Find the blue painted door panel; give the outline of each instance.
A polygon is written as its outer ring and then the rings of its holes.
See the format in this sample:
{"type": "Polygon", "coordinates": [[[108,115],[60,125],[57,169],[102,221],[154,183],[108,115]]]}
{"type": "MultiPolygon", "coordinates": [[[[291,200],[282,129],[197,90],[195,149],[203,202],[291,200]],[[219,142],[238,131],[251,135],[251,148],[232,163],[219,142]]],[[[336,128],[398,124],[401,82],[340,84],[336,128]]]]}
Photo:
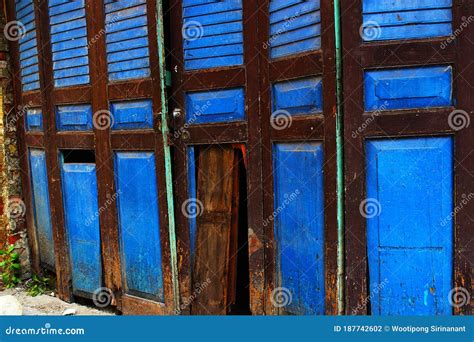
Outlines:
{"type": "MultiPolygon", "coordinates": [[[[187,152],[187,159],[188,181],[188,197],[191,201],[197,199],[197,186],[196,167],[196,163],[195,146],[189,146],[187,152]]],[[[195,215],[191,215],[188,219],[189,225],[190,238],[191,264],[194,265],[193,263],[195,250],[197,229],[197,218],[195,215]]]]}
{"type": "MultiPolygon", "coordinates": [[[[26,0],[24,1],[15,1],[16,20],[20,23],[18,28],[21,34],[23,33],[18,41],[19,49],[20,70],[22,86],[23,91],[30,91],[40,89],[39,76],[38,54],[34,6],[33,0],[26,0]]],[[[12,36],[17,37],[11,29],[12,36]]]]}
{"type": "Polygon", "coordinates": [[[322,81],[320,77],[313,77],[311,78],[299,79],[295,80],[280,82],[273,85],[273,108],[272,112],[276,114],[277,111],[284,111],[291,115],[308,115],[320,113],[322,112],[322,104],[323,100],[322,89],[322,81]]]}
{"type": "Polygon", "coordinates": [[[279,286],[291,292],[291,302],[283,310],[289,314],[323,315],[325,298],[324,273],[324,199],[323,176],[323,146],[319,143],[279,143],[274,145],[274,192],[275,234],[277,246],[277,266],[279,270],[279,277],[276,281],[279,286]]]}
{"type": "Polygon", "coordinates": [[[417,138],[390,140],[371,140],[366,143],[367,163],[367,200],[377,209],[367,219],[367,231],[372,314],[377,315],[450,315],[452,310],[448,300],[448,294],[452,287],[453,243],[453,225],[450,219],[453,208],[453,143],[451,137],[441,138],[417,138]]]}
{"type": "Polygon", "coordinates": [[[34,149],[29,150],[30,169],[31,169],[32,194],[34,213],[34,219],[41,262],[53,269],[55,264],[53,235],[50,211],[50,207],[47,171],[45,151],[34,149]]]}
{"type": "Polygon", "coordinates": [[[452,74],[452,66],[436,66],[432,67],[411,68],[369,71],[365,72],[365,107],[366,111],[378,110],[382,109],[387,110],[436,107],[449,106],[453,105],[452,74]]]}
{"type": "Polygon", "coordinates": [[[109,80],[114,81],[150,77],[150,71],[148,41],[147,13],[146,0],[104,0],[106,17],[106,39],[109,80]]]}
{"type": "Polygon", "coordinates": [[[115,152],[115,168],[117,195],[117,201],[119,216],[122,269],[125,289],[129,293],[151,298],[164,302],[163,283],[161,256],[158,193],[156,178],[155,158],[153,152],[115,152]]]}
{"type": "Polygon", "coordinates": [[[233,66],[243,64],[243,36],[242,13],[242,0],[183,0],[182,4],[183,8],[183,33],[184,55],[185,69],[191,70],[233,66]]]}
{"type": "Polygon", "coordinates": [[[141,100],[139,101],[131,101],[112,103],[111,106],[111,112],[113,119],[112,129],[117,130],[143,129],[152,128],[153,126],[153,117],[152,100],[141,100]]]}
{"type": "Polygon", "coordinates": [[[50,25],[54,83],[56,87],[64,87],[77,85],[88,84],[90,80],[89,73],[88,44],[85,11],[85,0],[70,1],[56,0],[48,0],[49,7],[50,25]]]}
{"type": "Polygon", "coordinates": [[[26,111],[26,130],[29,131],[43,131],[43,121],[42,110],[40,109],[30,109],[26,111]]]}
{"type": "Polygon", "coordinates": [[[270,33],[270,38],[268,44],[270,47],[270,54],[271,58],[277,58],[320,49],[321,45],[321,25],[320,0],[311,0],[307,1],[301,0],[271,0],[269,5],[270,33]]]}
{"type": "Polygon", "coordinates": [[[450,35],[452,32],[452,0],[382,0],[363,0],[363,13],[364,31],[363,37],[364,41],[385,40],[416,39],[450,35]]]}
{"type": "Polygon", "coordinates": [[[92,107],[89,105],[69,105],[64,106],[58,106],[56,110],[56,117],[57,127],[59,131],[88,131],[92,130],[93,126],[93,122],[92,107]]]}
{"type": "Polygon", "coordinates": [[[74,292],[85,293],[91,294],[102,285],[101,274],[102,276],[99,219],[99,212],[97,188],[96,169],[95,164],[83,163],[65,163],[61,161],[62,184],[65,219],[65,223],[68,236],[71,260],[72,276],[72,286],[74,292]]]}

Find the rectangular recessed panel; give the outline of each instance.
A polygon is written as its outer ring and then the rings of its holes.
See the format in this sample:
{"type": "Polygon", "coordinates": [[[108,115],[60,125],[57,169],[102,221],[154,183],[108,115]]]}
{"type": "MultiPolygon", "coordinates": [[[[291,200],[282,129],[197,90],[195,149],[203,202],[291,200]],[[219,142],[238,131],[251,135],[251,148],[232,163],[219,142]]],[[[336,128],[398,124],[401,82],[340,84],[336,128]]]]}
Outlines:
{"type": "Polygon", "coordinates": [[[82,293],[91,294],[102,285],[102,276],[99,221],[99,212],[97,186],[96,169],[95,164],[85,163],[65,163],[61,161],[63,200],[64,204],[65,224],[68,236],[69,246],[71,259],[72,281],[72,286],[75,293],[82,293]]]}
{"type": "Polygon", "coordinates": [[[273,113],[280,111],[286,112],[292,115],[305,115],[318,113],[322,112],[322,81],[320,77],[316,77],[312,78],[308,78],[288,81],[277,83],[273,85],[273,113]]]}
{"type": "Polygon", "coordinates": [[[188,93],[186,96],[186,120],[187,124],[198,124],[239,121],[244,120],[245,116],[244,93],[243,88],[236,88],[238,89],[216,90],[212,91],[188,93]]]}
{"type": "Polygon", "coordinates": [[[389,40],[396,40],[425,38],[450,35],[452,32],[452,0],[413,0],[409,1],[403,0],[363,0],[363,22],[364,27],[362,37],[366,41],[389,40]]]}
{"type": "Polygon", "coordinates": [[[43,121],[42,110],[40,109],[28,109],[26,112],[26,127],[27,131],[43,131],[43,121]]]}
{"type": "Polygon", "coordinates": [[[185,69],[190,70],[242,65],[244,60],[243,49],[242,0],[183,0],[183,33],[184,55],[185,69]]]}
{"type": "Polygon", "coordinates": [[[54,82],[56,87],[64,87],[77,85],[88,84],[90,80],[89,73],[89,63],[88,54],[89,44],[87,34],[85,11],[85,0],[72,1],[54,0],[49,0],[49,5],[50,27],[54,82]]]}
{"type": "Polygon", "coordinates": [[[369,71],[365,72],[365,110],[369,111],[382,109],[387,110],[451,106],[453,103],[452,74],[452,66],[436,66],[432,67],[411,68],[369,71]]]}
{"type": "Polygon", "coordinates": [[[38,54],[36,28],[34,6],[33,0],[23,0],[21,1],[15,1],[15,10],[17,23],[13,22],[7,23],[6,27],[5,34],[10,34],[14,40],[19,34],[21,38],[18,41],[21,79],[23,92],[40,89],[39,75],[38,54]]]}
{"type": "Polygon", "coordinates": [[[279,143],[274,145],[273,157],[274,161],[274,217],[267,219],[265,224],[271,224],[270,220],[274,220],[278,271],[277,282],[284,290],[291,293],[291,301],[282,310],[289,314],[304,315],[324,314],[325,291],[324,270],[324,198],[323,175],[323,145],[319,143],[279,143]]]}
{"type": "Polygon", "coordinates": [[[58,130],[63,131],[85,131],[92,130],[93,126],[92,121],[92,109],[90,105],[73,105],[69,106],[58,106],[56,110],[56,118],[58,130]]]}
{"type": "Polygon", "coordinates": [[[441,138],[418,138],[368,141],[366,145],[367,161],[367,199],[364,206],[367,219],[367,232],[372,315],[449,315],[453,312],[448,300],[452,284],[453,246],[453,222],[451,216],[453,209],[453,142],[451,137],[441,138]]]}
{"type": "Polygon", "coordinates": [[[112,129],[116,130],[139,129],[153,128],[153,117],[152,100],[142,100],[140,101],[130,101],[111,104],[111,111],[113,118],[113,124],[112,129]]]}
{"type": "Polygon", "coordinates": [[[134,0],[130,1],[120,0],[105,0],[105,8],[107,61],[109,77],[109,80],[114,81],[149,77],[150,73],[147,18],[147,9],[146,0],[134,0]]]}
{"type": "Polygon", "coordinates": [[[34,220],[41,262],[50,268],[54,269],[55,264],[53,235],[50,211],[50,207],[46,158],[44,150],[31,149],[29,152],[29,158],[30,162],[32,195],[34,214],[34,220]]]}
{"type": "Polygon", "coordinates": [[[307,1],[303,0],[271,0],[269,6],[270,18],[270,24],[269,41],[265,46],[270,46],[270,56],[273,58],[283,57],[320,49],[321,45],[321,24],[320,1],[316,0],[307,1]]]}
{"type": "Polygon", "coordinates": [[[159,215],[158,190],[156,178],[155,158],[153,152],[115,152],[116,185],[117,191],[116,195],[119,217],[121,253],[124,284],[128,293],[135,294],[155,299],[164,302],[162,267],[161,262],[160,229],[159,215]]]}

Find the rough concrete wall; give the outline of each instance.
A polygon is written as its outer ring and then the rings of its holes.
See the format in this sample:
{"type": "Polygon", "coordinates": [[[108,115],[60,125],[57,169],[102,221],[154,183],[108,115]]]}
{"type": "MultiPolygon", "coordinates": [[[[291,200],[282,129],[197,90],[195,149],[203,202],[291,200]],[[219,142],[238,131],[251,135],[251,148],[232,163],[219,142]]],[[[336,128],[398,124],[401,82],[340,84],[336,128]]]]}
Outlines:
{"type": "MultiPolygon", "coordinates": [[[[13,101],[11,75],[8,50],[8,42],[2,33],[0,40],[0,159],[0,248],[12,244],[16,246],[16,251],[20,254],[20,258],[22,266],[22,276],[27,277],[30,272],[30,262],[25,219],[25,206],[22,200],[20,158],[18,146],[16,123],[19,119],[23,119],[24,108],[14,108],[13,101]]],[[[6,23],[5,16],[2,10],[0,21],[0,32],[4,32],[4,27],[6,23]]]]}

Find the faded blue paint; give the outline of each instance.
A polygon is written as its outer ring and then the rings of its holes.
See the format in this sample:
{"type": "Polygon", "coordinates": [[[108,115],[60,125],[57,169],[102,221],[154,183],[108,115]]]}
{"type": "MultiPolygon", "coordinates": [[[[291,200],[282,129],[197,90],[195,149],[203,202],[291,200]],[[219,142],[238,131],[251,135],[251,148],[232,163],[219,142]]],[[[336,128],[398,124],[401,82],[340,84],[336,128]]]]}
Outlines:
{"type": "Polygon", "coordinates": [[[53,74],[55,87],[63,87],[86,84],[90,82],[89,72],[88,45],[85,12],[85,4],[84,0],[71,1],[57,0],[49,0],[48,4],[49,9],[52,56],[53,62],[53,74]]]}
{"type": "Polygon", "coordinates": [[[158,192],[156,177],[155,158],[153,152],[115,152],[116,195],[119,217],[122,269],[125,290],[129,293],[152,298],[163,302],[164,298],[160,238],[160,230],[158,192]]]}
{"type": "Polygon", "coordinates": [[[367,161],[367,197],[376,209],[367,220],[368,255],[372,314],[377,315],[449,315],[453,312],[448,300],[453,281],[453,223],[450,218],[453,210],[453,141],[449,136],[440,138],[418,138],[387,140],[371,140],[366,143],[367,161]],[[381,203],[378,207],[375,200],[381,203]]]}
{"type": "Polygon", "coordinates": [[[131,101],[112,103],[111,106],[111,111],[113,118],[113,122],[112,129],[116,130],[139,129],[153,128],[153,117],[152,100],[141,100],[139,101],[131,101]]]}
{"type": "Polygon", "coordinates": [[[240,88],[235,89],[217,90],[213,90],[202,92],[195,92],[186,94],[186,124],[200,124],[224,122],[240,121],[245,119],[244,89],[240,88]]]}
{"type": "Polygon", "coordinates": [[[36,149],[30,149],[29,154],[31,177],[32,196],[34,213],[34,220],[39,248],[40,259],[42,263],[53,269],[55,265],[53,233],[50,212],[50,206],[46,160],[45,151],[36,149]]]}
{"type": "Polygon", "coordinates": [[[382,40],[397,40],[427,38],[441,36],[449,36],[452,32],[452,0],[413,0],[409,1],[403,0],[363,0],[363,14],[364,30],[363,38],[365,41],[382,40]]]}
{"type": "Polygon", "coordinates": [[[58,106],[56,109],[56,117],[57,127],[59,131],[88,131],[93,129],[93,124],[92,107],[89,105],[68,105],[66,106],[58,106]]]}
{"type": "Polygon", "coordinates": [[[42,110],[38,108],[34,109],[28,109],[26,112],[26,130],[29,131],[43,131],[43,121],[42,110]]]}
{"type": "Polygon", "coordinates": [[[320,77],[314,77],[281,82],[277,83],[273,85],[273,113],[281,110],[287,112],[292,115],[305,115],[321,113],[322,109],[323,96],[322,95],[322,81],[320,77]]]}
{"type": "MultiPolygon", "coordinates": [[[[15,1],[16,20],[20,22],[24,27],[24,31],[21,31],[22,35],[18,41],[20,66],[20,72],[23,92],[40,89],[39,76],[38,54],[35,17],[33,0],[24,0],[22,1],[15,1]]],[[[16,36],[12,29],[8,31],[14,36],[16,36]]]]}
{"type": "Polygon", "coordinates": [[[387,110],[436,107],[450,106],[453,104],[452,75],[452,66],[436,66],[432,67],[409,68],[371,71],[365,72],[365,111],[378,110],[387,110]]]}
{"type": "MultiPolygon", "coordinates": [[[[197,199],[197,186],[196,169],[195,150],[195,146],[189,146],[187,152],[187,159],[188,181],[188,198],[192,200],[193,199],[197,199]]],[[[197,228],[197,218],[191,215],[192,216],[188,218],[189,226],[190,244],[191,258],[193,262],[195,251],[196,240],[197,228]]]]}
{"type": "Polygon", "coordinates": [[[73,293],[86,293],[91,294],[102,285],[101,249],[100,244],[99,212],[97,187],[96,168],[95,164],[87,163],[65,163],[61,159],[61,168],[65,223],[68,239],[71,259],[72,279],[73,293]]]}
{"type": "Polygon", "coordinates": [[[147,13],[146,0],[118,0],[105,0],[106,26],[106,37],[107,57],[109,80],[114,81],[150,77],[150,70],[148,40],[147,13]]]}
{"type": "Polygon", "coordinates": [[[321,45],[321,25],[320,0],[314,0],[308,1],[302,0],[271,0],[269,5],[270,33],[270,38],[268,44],[270,47],[270,57],[277,58],[320,49],[321,45]]]}
{"type": "Polygon", "coordinates": [[[183,0],[182,4],[183,8],[183,37],[185,69],[190,70],[242,65],[244,60],[243,51],[242,0],[183,0]]]}
{"type": "Polygon", "coordinates": [[[324,240],[324,198],[323,175],[323,145],[319,143],[279,143],[274,145],[274,217],[266,219],[268,225],[273,218],[277,247],[278,286],[288,289],[292,295],[291,303],[282,309],[285,313],[300,315],[323,315],[325,311],[324,240]]]}

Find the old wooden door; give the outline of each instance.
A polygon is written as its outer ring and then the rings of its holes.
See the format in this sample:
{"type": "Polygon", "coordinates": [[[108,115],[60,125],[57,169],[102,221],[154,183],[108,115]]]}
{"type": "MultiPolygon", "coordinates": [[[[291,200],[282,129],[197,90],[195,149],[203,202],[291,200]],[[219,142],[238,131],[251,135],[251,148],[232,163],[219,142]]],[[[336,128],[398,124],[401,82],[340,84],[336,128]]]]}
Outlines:
{"type": "Polygon", "coordinates": [[[165,113],[161,8],[153,1],[96,1],[22,0],[8,1],[10,21],[16,19],[24,34],[19,41],[12,41],[14,55],[16,104],[23,107],[26,118],[18,120],[19,129],[23,132],[21,143],[25,156],[22,161],[27,186],[27,201],[34,204],[34,212],[29,213],[30,234],[39,242],[39,248],[33,248],[33,254],[46,265],[55,266],[60,297],[69,301],[73,295],[93,298],[97,305],[114,304],[125,313],[172,313],[174,308],[174,253],[172,216],[169,215],[167,193],[171,193],[171,185],[166,179],[165,158],[169,158],[168,146],[164,142],[162,130],[166,132],[166,122],[162,125],[162,117],[165,113]],[[46,249],[52,245],[51,236],[54,241],[55,261],[46,249]]]}
{"type": "Polygon", "coordinates": [[[474,129],[469,122],[474,109],[473,90],[474,69],[472,61],[474,31],[465,25],[474,12],[474,2],[443,0],[417,1],[391,1],[360,0],[343,3],[342,13],[344,66],[346,217],[346,314],[399,315],[446,315],[469,312],[469,303],[458,303],[456,298],[470,291],[473,249],[468,246],[473,226],[472,211],[474,156],[472,152],[474,129]]]}

